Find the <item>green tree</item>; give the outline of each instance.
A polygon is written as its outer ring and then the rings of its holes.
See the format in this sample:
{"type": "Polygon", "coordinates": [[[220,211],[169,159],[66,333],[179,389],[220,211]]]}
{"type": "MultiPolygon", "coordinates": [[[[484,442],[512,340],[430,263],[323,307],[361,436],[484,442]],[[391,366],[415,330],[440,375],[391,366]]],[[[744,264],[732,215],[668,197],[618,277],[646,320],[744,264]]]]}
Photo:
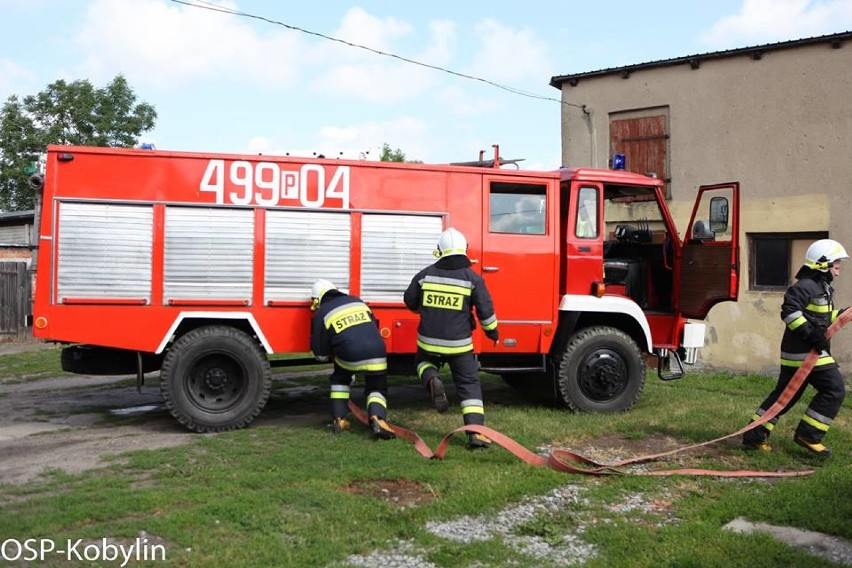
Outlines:
{"type": "Polygon", "coordinates": [[[398,162],[421,163],[423,162],[419,160],[407,160],[406,155],[402,150],[398,148],[395,150],[391,149],[390,145],[384,142],[380,156],[380,161],[385,162],[398,162]]]}
{"type": "Polygon", "coordinates": [[[400,149],[392,150],[389,144],[383,143],[382,149],[380,157],[380,161],[385,162],[405,162],[406,154],[400,149]]]}
{"type": "Polygon", "coordinates": [[[70,82],[58,80],[36,95],[25,96],[21,99],[15,95],[10,96],[0,110],[0,210],[10,211],[31,209],[33,205],[33,193],[27,182],[32,166],[45,153],[47,144],[59,144],[120,147],[132,147],[136,145],[141,134],[153,128],[157,115],[153,106],[143,102],[137,103],[137,97],[123,75],[117,75],[105,88],[96,89],[87,79],[70,82]]]}

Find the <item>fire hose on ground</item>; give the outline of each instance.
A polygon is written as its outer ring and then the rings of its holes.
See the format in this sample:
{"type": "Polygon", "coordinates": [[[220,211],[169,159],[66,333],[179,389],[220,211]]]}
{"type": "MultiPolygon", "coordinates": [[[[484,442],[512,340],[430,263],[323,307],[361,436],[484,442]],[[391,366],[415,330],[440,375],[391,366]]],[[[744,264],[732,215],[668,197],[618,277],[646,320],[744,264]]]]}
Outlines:
{"type": "MultiPolygon", "coordinates": [[[[778,399],[763,415],[735,432],[704,442],[688,445],[664,452],[629,458],[608,463],[601,463],[566,449],[553,449],[547,457],[536,454],[504,434],[485,426],[475,425],[465,425],[445,434],[434,452],[416,432],[397,425],[390,425],[397,436],[413,443],[415,448],[424,458],[442,460],[445,455],[452,437],[459,432],[476,432],[486,436],[525,463],[535,467],[548,467],[561,472],[598,476],[628,474],[622,467],[650,462],[682,452],[706,446],[738,436],[771,420],[780,413],[799,390],[816,363],[819,355],[815,350],[811,350],[778,399]]],[[[814,470],[786,472],[743,470],[720,470],[688,468],[638,472],[631,475],[659,476],[682,475],[732,477],[792,477],[810,475],[814,470]]],[[[829,339],[852,319],[852,309],[846,309],[827,330],[826,335],[829,339]]],[[[362,423],[368,424],[368,416],[350,400],[349,409],[362,423]]]]}

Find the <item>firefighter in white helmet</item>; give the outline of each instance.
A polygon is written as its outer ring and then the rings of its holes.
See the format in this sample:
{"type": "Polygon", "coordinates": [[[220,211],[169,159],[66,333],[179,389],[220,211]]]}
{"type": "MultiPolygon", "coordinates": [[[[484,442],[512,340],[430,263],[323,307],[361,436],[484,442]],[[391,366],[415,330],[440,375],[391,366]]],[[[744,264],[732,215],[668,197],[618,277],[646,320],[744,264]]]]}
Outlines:
{"type": "Polygon", "coordinates": [[[775,403],[812,348],[819,353],[819,359],[803,385],[779,415],[764,424],[746,432],[743,436],[743,444],[747,448],[769,451],[768,439],[780,415],[786,413],[801,397],[807,385],[812,385],[817,391],[796,428],[794,441],[816,456],[828,457],[832,452],[821,442],[838,412],[845,397],[844,379],[830,351],[830,343],[825,334],[828,327],[846,308],[838,309],[834,307],[832,282],[840,273],[840,262],[849,257],[842,244],[830,239],[822,239],[813,243],[807,250],[804,263],[796,275],[797,280],[785,293],[780,315],[785,325],[781,346],[781,369],[776,387],[760,405],[751,421],[756,420],[775,403]]]}
{"type": "Polygon", "coordinates": [[[316,358],[324,362],[333,357],[334,368],[330,378],[330,393],[332,416],[331,430],[336,434],[348,429],[350,424],[347,418],[351,384],[356,373],[364,375],[366,404],[371,429],[375,437],[381,439],[391,439],[396,436],[387,422],[387,356],[384,342],[378,330],[374,316],[368,306],[357,297],[340,292],[335,285],[328,280],[320,279],[314,283],[311,291],[313,315],[311,329],[311,350],[316,358]]]}
{"type": "MultiPolygon", "coordinates": [[[[418,331],[416,365],[418,376],[429,392],[438,412],[445,412],[449,405],[444,387],[439,377],[439,370],[444,363],[448,364],[459,396],[464,425],[485,425],[484,406],[477,362],[473,352],[472,332],[475,327],[474,309],[487,337],[496,342],[498,338],[498,324],[491,297],[481,276],[471,269],[471,263],[467,255],[467,242],[463,234],[454,228],[449,228],[440,235],[435,253],[438,260],[415,275],[404,294],[404,300],[407,307],[420,315],[418,331]]],[[[478,433],[468,432],[467,448],[471,449],[486,448],[491,444],[490,439],[478,433]]]]}

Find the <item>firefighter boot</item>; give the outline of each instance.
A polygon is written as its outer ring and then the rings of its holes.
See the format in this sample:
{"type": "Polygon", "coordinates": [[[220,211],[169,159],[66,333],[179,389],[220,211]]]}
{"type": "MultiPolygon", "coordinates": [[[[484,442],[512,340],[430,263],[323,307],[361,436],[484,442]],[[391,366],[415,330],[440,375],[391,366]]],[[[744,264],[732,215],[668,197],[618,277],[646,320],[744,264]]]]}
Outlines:
{"type": "Polygon", "coordinates": [[[333,419],[333,422],[327,426],[333,434],[338,435],[344,431],[349,429],[350,423],[346,418],[338,417],[333,419]]]}
{"type": "Polygon", "coordinates": [[[381,439],[385,440],[394,439],[396,436],[390,425],[385,421],[387,420],[379,416],[374,415],[369,418],[370,425],[373,435],[377,439],[381,439]]]}
{"type": "Polygon", "coordinates": [[[744,435],[742,442],[743,448],[747,450],[758,450],[764,452],[771,452],[772,448],[768,441],[764,439],[750,438],[744,435]]]}
{"type": "Polygon", "coordinates": [[[428,385],[429,385],[429,390],[432,401],[438,413],[444,413],[449,409],[449,404],[443,383],[437,376],[430,378],[428,385]]]}
{"type": "Polygon", "coordinates": [[[387,398],[379,388],[385,389],[386,385],[386,377],[368,376],[367,380],[368,386],[372,386],[376,388],[368,388],[369,393],[367,396],[367,413],[369,417],[369,426],[375,438],[380,439],[391,439],[395,438],[395,434],[387,422],[387,398]]]}
{"type": "Polygon", "coordinates": [[[772,451],[771,445],[768,442],[770,431],[762,425],[744,433],[742,439],[742,445],[745,450],[758,450],[764,452],[768,452],[772,451]]]}
{"type": "Polygon", "coordinates": [[[486,449],[490,448],[492,442],[489,438],[482,434],[471,432],[467,433],[468,439],[465,447],[469,450],[473,450],[486,449]]]}
{"type": "Polygon", "coordinates": [[[794,439],[795,443],[804,448],[811,454],[823,459],[829,458],[831,455],[831,450],[826,446],[820,442],[814,442],[810,441],[798,434],[795,434],[794,439]]]}

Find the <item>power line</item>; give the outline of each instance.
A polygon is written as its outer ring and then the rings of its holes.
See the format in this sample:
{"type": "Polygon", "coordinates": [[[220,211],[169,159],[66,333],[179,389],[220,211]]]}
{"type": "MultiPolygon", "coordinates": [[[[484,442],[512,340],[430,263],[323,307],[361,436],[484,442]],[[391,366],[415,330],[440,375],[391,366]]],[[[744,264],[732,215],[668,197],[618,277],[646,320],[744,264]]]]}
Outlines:
{"type": "Polygon", "coordinates": [[[536,94],[505,85],[486,79],[408,58],[344,40],[261,16],[232,9],[200,0],[189,1],[181,0],[170,0],[171,2],[191,7],[258,20],[299,32],[342,44],[351,47],[364,50],[369,52],[419,66],[442,72],[459,77],[484,83],[514,94],[534,99],[554,102],[582,109],[587,108],[583,105],[567,102],[551,97],[536,94]]]}

